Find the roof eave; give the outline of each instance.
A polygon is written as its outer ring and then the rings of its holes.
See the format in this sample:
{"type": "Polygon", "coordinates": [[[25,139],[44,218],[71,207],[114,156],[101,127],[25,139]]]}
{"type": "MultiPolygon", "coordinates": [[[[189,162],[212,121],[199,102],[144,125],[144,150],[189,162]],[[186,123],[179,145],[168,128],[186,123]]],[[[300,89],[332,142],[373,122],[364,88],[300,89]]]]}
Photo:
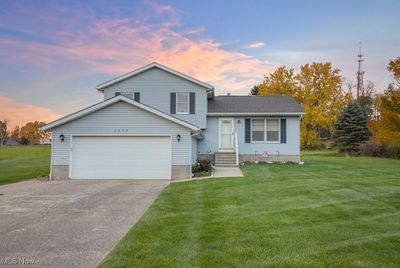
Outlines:
{"type": "Polygon", "coordinates": [[[43,131],[47,131],[59,126],[75,120],[92,113],[120,101],[124,101],[133,105],[149,112],[155,114],[168,120],[186,127],[192,130],[197,131],[201,130],[200,128],[177,118],[167,114],[148,106],[125,97],[120,95],[110,99],[96,104],[91,106],[72,114],[63,117],[59,119],[49,123],[39,129],[43,131]]]}
{"type": "Polygon", "coordinates": [[[240,116],[259,115],[276,115],[295,116],[300,116],[305,115],[305,112],[211,112],[207,113],[207,116],[240,116]]]}
{"type": "Polygon", "coordinates": [[[207,89],[207,92],[211,92],[214,91],[214,87],[208,84],[197,79],[184,74],[174,70],[170,68],[154,62],[145,66],[125,74],[110,80],[106,82],[96,86],[96,89],[99,91],[104,92],[104,88],[105,88],[112,85],[124,80],[141,73],[146,71],[152,68],[156,67],[160,69],[170,73],[187,80],[191,82],[199,85],[207,89]]]}

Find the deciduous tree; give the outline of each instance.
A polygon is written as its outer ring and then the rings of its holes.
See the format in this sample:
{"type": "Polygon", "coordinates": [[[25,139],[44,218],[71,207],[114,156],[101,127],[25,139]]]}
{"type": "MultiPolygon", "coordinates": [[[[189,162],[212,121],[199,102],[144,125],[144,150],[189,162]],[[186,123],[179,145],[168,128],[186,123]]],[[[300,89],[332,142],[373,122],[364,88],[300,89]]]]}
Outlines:
{"type": "Polygon", "coordinates": [[[384,96],[380,97],[378,104],[378,117],[376,120],[369,122],[369,128],[372,134],[371,140],[375,143],[382,145],[384,144],[395,145],[400,145],[400,56],[394,60],[390,61],[387,68],[394,78],[394,82],[390,83],[387,90],[385,92],[384,96]]]}
{"type": "Polygon", "coordinates": [[[385,144],[391,144],[400,145],[400,89],[395,89],[393,85],[390,85],[388,89],[385,91],[385,95],[381,97],[378,106],[378,119],[370,122],[368,126],[372,134],[371,140],[375,143],[382,145],[385,144]]]}
{"type": "Polygon", "coordinates": [[[51,135],[47,132],[41,131],[39,128],[45,125],[47,123],[38,121],[33,121],[35,122],[29,122],[24,126],[20,129],[20,133],[19,134],[20,138],[23,143],[33,144],[38,142],[42,139],[49,137],[51,135]]]}
{"type": "Polygon", "coordinates": [[[296,75],[293,69],[288,69],[285,67],[279,67],[275,72],[265,77],[264,81],[260,84],[259,89],[260,95],[270,96],[277,95],[285,95],[290,96],[297,97],[298,93],[299,93],[298,88],[298,84],[296,79],[296,75]]]}
{"type": "Polygon", "coordinates": [[[17,127],[16,125],[12,131],[11,130],[10,138],[14,139],[15,141],[19,141],[20,139],[20,128],[17,124],[17,127]]]}
{"type": "Polygon", "coordinates": [[[345,93],[342,89],[341,78],[339,74],[339,69],[332,68],[331,63],[314,63],[310,64],[306,64],[300,67],[300,72],[296,74],[294,70],[281,67],[267,77],[260,86],[260,95],[282,95],[293,96],[302,106],[306,113],[301,122],[301,143],[303,148],[311,148],[317,146],[322,133],[331,133],[337,115],[341,110],[351,99],[351,94],[345,93]]]}
{"type": "Polygon", "coordinates": [[[4,121],[0,121],[0,146],[4,145],[5,141],[6,142],[8,135],[8,128],[7,130],[8,121],[6,120],[2,120],[4,121]]]}

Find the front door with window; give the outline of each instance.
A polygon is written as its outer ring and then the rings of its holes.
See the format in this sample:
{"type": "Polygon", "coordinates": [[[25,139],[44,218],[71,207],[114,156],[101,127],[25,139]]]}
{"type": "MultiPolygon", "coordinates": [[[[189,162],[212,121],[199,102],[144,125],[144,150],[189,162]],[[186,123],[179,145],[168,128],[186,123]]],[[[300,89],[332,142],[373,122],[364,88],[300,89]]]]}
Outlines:
{"type": "Polygon", "coordinates": [[[219,140],[219,144],[220,150],[233,150],[234,146],[233,145],[234,129],[233,124],[233,119],[229,118],[221,118],[219,121],[219,131],[220,135],[219,140]]]}

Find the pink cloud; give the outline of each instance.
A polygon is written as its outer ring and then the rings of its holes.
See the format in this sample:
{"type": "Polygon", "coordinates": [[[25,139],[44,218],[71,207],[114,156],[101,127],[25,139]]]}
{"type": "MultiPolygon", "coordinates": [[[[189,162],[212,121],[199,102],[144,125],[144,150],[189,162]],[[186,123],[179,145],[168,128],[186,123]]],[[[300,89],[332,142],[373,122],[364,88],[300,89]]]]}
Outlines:
{"type": "Polygon", "coordinates": [[[33,121],[43,121],[48,122],[52,121],[61,117],[60,115],[55,113],[51,110],[47,108],[35,105],[23,103],[20,103],[12,99],[0,95],[0,120],[8,120],[9,125],[8,129],[13,129],[17,125],[21,126],[28,122],[33,121]]]}
{"type": "Polygon", "coordinates": [[[0,59],[34,65],[43,68],[51,68],[55,65],[63,62],[70,63],[75,66],[76,71],[82,74],[99,73],[106,73],[117,75],[125,73],[149,63],[155,61],[214,85],[218,90],[225,91],[246,93],[256,83],[260,82],[264,76],[275,69],[276,64],[253,57],[240,52],[226,50],[220,43],[215,40],[207,38],[193,40],[189,37],[194,33],[199,35],[204,29],[200,28],[178,32],[172,27],[180,22],[177,13],[170,5],[162,5],[150,0],[146,2],[158,16],[167,16],[163,22],[156,24],[149,23],[144,20],[122,19],[102,19],[83,26],[78,30],[66,30],[55,33],[56,40],[55,44],[48,44],[33,42],[0,39],[0,59]],[[13,55],[12,59],[6,55],[13,55]]]}

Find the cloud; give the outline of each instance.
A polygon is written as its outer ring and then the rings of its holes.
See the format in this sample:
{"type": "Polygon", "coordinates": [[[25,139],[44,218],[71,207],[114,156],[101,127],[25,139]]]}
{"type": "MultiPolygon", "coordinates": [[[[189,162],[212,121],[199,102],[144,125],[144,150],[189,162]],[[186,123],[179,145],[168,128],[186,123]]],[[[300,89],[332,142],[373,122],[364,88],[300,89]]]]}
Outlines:
{"type": "Polygon", "coordinates": [[[28,122],[33,121],[42,121],[49,122],[57,119],[61,117],[61,115],[55,113],[51,110],[47,108],[35,105],[23,103],[20,103],[12,99],[8,98],[4,96],[0,96],[0,121],[5,119],[9,121],[9,129],[13,129],[17,125],[21,126],[28,122]]]}
{"type": "MultiPolygon", "coordinates": [[[[169,5],[162,5],[152,1],[146,1],[157,16],[162,16],[162,20],[155,23],[150,20],[135,20],[130,18],[94,20],[77,28],[59,30],[53,33],[54,43],[43,43],[32,41],[22,41],[6,39],[0,39],[0,61],[33,65],[40,68],[52,68],[60,63],[72,66],[75,70],[83,75],[102,73],[117,75],[125,73],[149,63],[155,61],[214,85],[220,91],[239,91],[245,94],[256,83],[260,82],[264,76],[275,69],[276,64],[239,52],[224,49],[222,44],[212,38],[202,38],[197,36],[203,32],[204,28],[185,29],[180,32],[173,27],[179,23],[178,13],[169,5]],[[196,40],[189,38],[196,33],[196,40]]],[[[257,43],[249,46],[256,47],[264,46],[264,43],[257,43]]]]}
{"type": "Polygon", "coordinates": [[[249,49],[260,48],[266,45],[265,43],[261,42],[257,42],[255,43],[249,44],[243,47],[249,49]]]}

